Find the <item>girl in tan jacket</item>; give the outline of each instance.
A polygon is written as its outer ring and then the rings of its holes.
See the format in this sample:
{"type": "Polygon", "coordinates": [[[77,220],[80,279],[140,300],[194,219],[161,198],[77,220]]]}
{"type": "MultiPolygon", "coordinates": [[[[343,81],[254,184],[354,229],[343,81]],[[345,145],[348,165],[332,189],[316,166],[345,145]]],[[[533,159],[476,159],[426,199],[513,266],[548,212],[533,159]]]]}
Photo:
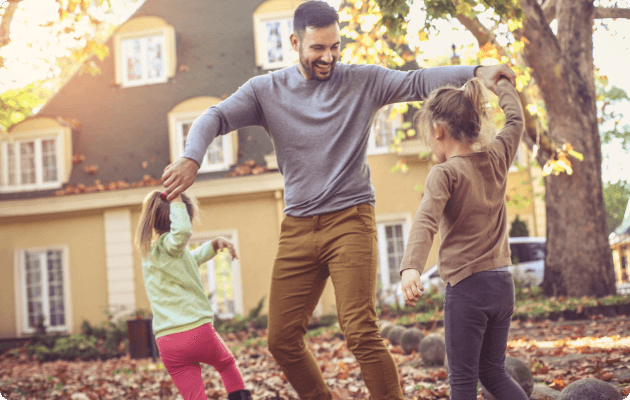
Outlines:
{"type": "Polygon", "coordinates": [[[462,89],[442,88],[434,91],[414,117],[414,125],[430,146],[438,160],[438,164],[431,169],[426,181],[424,195],[413,223],[401,267],[403,297],[407,304],[414,306],[424,290],[419,274],[424,268],[435,234],[439,229],[441,240],[438,255],[438,272],[446,284],[444,303],[444,315],[446,350],[449,363],[449,379],[452,400],[476,400],[478,379],[494,397],[500,400],[527,400],[526,392],[505,372],[504,365],[508,334],[514,306],[514,283],[507,266],[511,264],[508,240],[505,196],[508,170],[515,157],[523,132],[523,118],[521,104],[512,83],[507,78],[501,78],[493,90],[499,95],[499,103],[506,116],[505,127],[486,145],[482,145],[481,124],[485,117],[484,83],[476,79],[469,80],[462,89]]]}

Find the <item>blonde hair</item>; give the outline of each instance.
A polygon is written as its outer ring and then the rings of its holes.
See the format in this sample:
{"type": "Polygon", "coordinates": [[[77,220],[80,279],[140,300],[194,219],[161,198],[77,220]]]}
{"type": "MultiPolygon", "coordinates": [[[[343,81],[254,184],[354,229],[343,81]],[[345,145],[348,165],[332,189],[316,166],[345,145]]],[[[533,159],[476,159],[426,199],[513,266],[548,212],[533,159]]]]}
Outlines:
{"type": "MultiPolygon", "coordinates": [[[[135,238],[135,244],[140,250],[143,257],[149,253],[152,242],[162,234],[170,231],[170,202],[162,198],[160,191],[154,190],[147,195],[143,201],[140,220],[138,225],[135,238]]],[[[182,193],[181,195],[182,201],[185,205],[192,224],[192,222],[198,212],[198,205],[196,199],[189,195],[182,193]]]]}
{"type": "Polygon", "coordinates": [[[486,87],[479,78],[473,78],[466,83],[462,89],[451,87],[445,87],[434,90],[424,102],[422,108],[413,115],[413,126],[424,134],[420,136],[426,143],[435,123],[442,125],[446,128],[452,137],[472,147],[477,148],[487,143],[492,133],[492,128],[488,129],[489,115],[486,105],[486,87]]]}

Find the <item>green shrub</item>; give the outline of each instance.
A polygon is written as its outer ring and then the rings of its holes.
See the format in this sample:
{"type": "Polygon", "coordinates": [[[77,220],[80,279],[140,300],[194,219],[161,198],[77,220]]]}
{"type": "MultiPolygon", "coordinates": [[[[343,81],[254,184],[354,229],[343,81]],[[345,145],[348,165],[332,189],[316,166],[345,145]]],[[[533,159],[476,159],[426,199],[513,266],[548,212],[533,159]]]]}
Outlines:
{"type": "Polygon", "coordinates": [[[332,313],[333,314],[328,314],[318,317],[312,318],[308,326],[308,329],[315,329],[321,327],[328,327],[333,325],[338,322],[338,318],[336,314],[332,313]]]}

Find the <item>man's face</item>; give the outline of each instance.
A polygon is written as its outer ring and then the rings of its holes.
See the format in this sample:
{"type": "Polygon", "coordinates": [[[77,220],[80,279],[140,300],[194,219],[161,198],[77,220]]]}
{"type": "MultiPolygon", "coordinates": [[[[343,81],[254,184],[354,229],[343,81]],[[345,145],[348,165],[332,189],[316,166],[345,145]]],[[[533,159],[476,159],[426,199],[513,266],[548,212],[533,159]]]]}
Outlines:
{"type": "Polygon", "coordinates": [[[291,35],[291,42],[293,47],[299,54],[299,61],[298,68],[301,74],[307,79],[312,79],[324,81],[329,79],[336,62],[339,57],[340,36],[338,23],[334,23],[326,27],[319,28],[307,27],[304,32],[301,40],[295,33],[291,35]]]}

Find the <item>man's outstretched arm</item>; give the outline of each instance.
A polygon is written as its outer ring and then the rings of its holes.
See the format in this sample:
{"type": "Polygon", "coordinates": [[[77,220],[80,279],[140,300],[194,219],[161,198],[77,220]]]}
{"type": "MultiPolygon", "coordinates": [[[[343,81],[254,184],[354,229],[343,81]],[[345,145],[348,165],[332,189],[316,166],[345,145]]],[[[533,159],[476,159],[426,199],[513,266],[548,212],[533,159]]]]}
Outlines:
{"type": "Polygon", "coordinates": [[[184,154],[180,159],[166,167],[162,176],[161,181],[165,188],[165,192],[169,201],[175,198],[187,189],[194,183],[197,173],[204,158],[209,144],[218,136],[230,132],[242,127],[260,124],[262,112],[258,105],[251,80],[242,86],[232,95],[218,105],[211,107],[194,122],[188,134],[184,154]]]}

